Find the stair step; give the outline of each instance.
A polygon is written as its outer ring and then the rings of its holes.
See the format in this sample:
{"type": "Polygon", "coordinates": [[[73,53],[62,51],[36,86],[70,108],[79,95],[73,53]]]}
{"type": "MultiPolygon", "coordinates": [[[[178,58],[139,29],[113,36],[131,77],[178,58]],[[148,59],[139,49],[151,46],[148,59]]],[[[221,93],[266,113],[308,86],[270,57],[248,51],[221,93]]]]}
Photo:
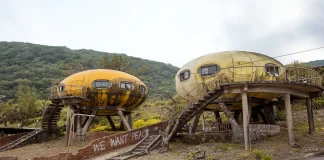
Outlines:
{"type": "Polygon", "coordinates": [[[201,102],[205,102],[205,100],[204,99],[200,99],[197,101],[201,102]]]}

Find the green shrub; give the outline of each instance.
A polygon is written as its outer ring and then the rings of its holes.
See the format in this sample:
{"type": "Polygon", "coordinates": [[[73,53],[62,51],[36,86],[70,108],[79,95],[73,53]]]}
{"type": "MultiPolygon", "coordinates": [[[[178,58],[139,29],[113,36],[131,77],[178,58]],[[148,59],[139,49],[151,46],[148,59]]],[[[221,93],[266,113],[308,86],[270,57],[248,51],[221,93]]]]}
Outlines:
{"type": "Polygon", "coordinates": [[[263,160],[274,160],[274,158],[273,157],[269,155],[265,155],[262,159],[263,160]]]}
{"type": "Polygon", "coordinates": [[[133,125],[135,129],[138,128],[144,127],[150,125],[155,124],[161,122],[161,120],[159,119],[150,119],[146,121],[142,120],[144,119],[140,119],[136,121],[135,121],[133,125]]]}
{"type": "Polygon", "coordinates": [[[320,97],[312,99],[312,104],[315,109],[320,109],[324,108],[324,96],[320,97]]]}
{"type": "Polygon", "coordinates": [[[285,110],[281,110],[277,112],[277,118],[278,120],[282,120],[282,121],[286,119],[286,117],[285,110]]]}
{"type": "Polygon", "coordinates": [[[98,126],[93,129],[89,131],[91,132],[101,132],[110,130],[110,127],[108,126],[98,126]]]}
{"type": "Polygon", "coordinates": [[[256,160],[257,159],[261,159],[263,156],[263,152],[258,149],[254,149],[253,152],[255,155],[256,160]]]}

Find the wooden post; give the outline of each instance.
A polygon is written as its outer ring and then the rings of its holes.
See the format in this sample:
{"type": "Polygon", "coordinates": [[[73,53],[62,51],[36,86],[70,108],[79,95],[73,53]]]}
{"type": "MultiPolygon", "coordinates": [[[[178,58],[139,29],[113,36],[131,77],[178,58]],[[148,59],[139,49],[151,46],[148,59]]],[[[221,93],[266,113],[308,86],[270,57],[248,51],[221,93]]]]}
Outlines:
{"type": "Polygon", "coordinates": [[[131,129],[133,129],[133,122],[132,117],[130,112],[129,114],[127,114],[128,123],[131,129]]]}
{"type": "Polygon", "coordinates": [[[117,130],[114,123],[112,119],[108,114],[106,117],[112,129],[115,131],[117,130]]]}
{"type": "Polygon", "coordinates": [[[119,111],[117,112],[119,116],[124,127],[126,127],[127,132],[128,131],[132,130],[127,121],[127,120],[124,115],[122,111],[121,110],[117,110],[119,111]]]}
{"type": "Polygon", "coordinates": [[[244,136],[245,150],[249,150],[250,149],[249,136],[249,112],[248,114],[249,110],[249,105],[247,97],[247,93],[246,92],[247,88],[246,86],[241,94],[242,100],[243,122],[243,126],[244,136]]]}
{"type": "Polygon", "coordinates": [[[199,112],[199,113],[195,115],[192,126],[191,133],[194,134],[196,133],[194,132],[196,132],[199,120],[202,113],[203,112],[199,112]]]}
{"type": "Polygon", "coordinates": [[[309,99],[306,99],[307,112],[308,120],[309,130],[309,134],[313,134],[315,133],[314,124],[313,112],[312,107],[312,102],[311,98],[307,98],[309,99]]]}
{"type": "Polygon", "coordinates": [[[288,133],[288,137],[290,146],[294,146],[295,144],[294,134],[293,129],[292,112],[291,107],[290,94],[286,93],[284,96],[285,105],[286,117],[287,127],[288,133]]]}

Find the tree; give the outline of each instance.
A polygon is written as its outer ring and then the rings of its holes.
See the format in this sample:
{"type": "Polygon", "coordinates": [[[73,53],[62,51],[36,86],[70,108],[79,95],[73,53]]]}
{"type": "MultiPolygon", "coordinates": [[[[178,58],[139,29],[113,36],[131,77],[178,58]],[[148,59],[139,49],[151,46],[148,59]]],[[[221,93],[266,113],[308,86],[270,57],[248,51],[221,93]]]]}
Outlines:
{"type": "Polygon", "coordinates": [[[34,88],[30,88],[30,86],[26,83],[20,83],[18,87],[17,97],[18,112],[19,118],[18,118],[21,123],[21,126],[25,126],[26,122],[27,122],[28,118],[31,118],[36,115],[36,103],[37,97],[34,88]]]}
{"type": "Polygon", "coordinates": [[[10,122],[14,121],[16,114],[15,110],[16,108],[15,103],[14,105],[14,100],[10,100],[5,103],[1,103],[0,106],[0,123],[3,123],[5,128],[6,127],[7,127],[8,122],[10,122]]]}
{"type": "Polygon", "coordinates": [[[116,70],[128,73],[138,77],[142,74],[149,68],[147,65],[143,65],[140,67],[135,68],[136,64],[136,62],[134,61],[130,61],[129,59],[117,54],[114,54],[111,59],[109,58],[107,54],[103,54],[105,55],[100,59],[100,68],[116,70]]]}

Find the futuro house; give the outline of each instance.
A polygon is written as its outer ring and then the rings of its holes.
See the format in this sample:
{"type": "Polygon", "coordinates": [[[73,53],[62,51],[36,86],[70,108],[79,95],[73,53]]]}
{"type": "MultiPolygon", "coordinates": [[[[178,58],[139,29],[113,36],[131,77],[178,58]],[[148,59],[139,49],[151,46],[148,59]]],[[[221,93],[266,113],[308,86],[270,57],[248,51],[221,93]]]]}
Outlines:
{"type": "Polygon", "coordinates": [[[88,129],[92,122],[95,116],[106,116],[113,130],[116,129],[115,125],[111,116],[118,116],[121,120],[121,128],[127,130],[132,130],[132,119],[131,112],[144,102],[147,96],[148,90],[144,83],[139,79],[129,74],[120,71],[105,69],[97,69],[95,70],[89,70],[76,73],[66,78],[57,86],[52,87],[50,97],[52,103],[46,110],[43,115],[42,126],[43,129],[48,131],[49,134],[53,134],[57,133],[57,129],[56,122],[58,121],[61,109],[65,106],[69,106],[73,113],[68,112],[66,130],[68,136],[73,125],[76,132],[77,137],[86,137],[88,129]]]}
{"type": "Polygon", "coordinates": [[[187,106],[183,108],[179,107],[181,110],[176,128],[182,126],[188,122],[193,116],[195,118],[192,123],[192,132],[195,132],[199,119],[203,111],[210,111],[215,113],[216,127],[213,123],[209,128],[215,127],[218,132],[224,127],[220,119],[220,112],[226,113],[227,119],[230,119],[230,127],[224,128],[232,130],[233,135],[236,134],[239,140],[241,135],[240,131],[244,132],[244,138],[245,148],[248,149],[250,144],[249,138],[252,135],[248,133],[252,126],[265,127],[273,126],[280,129],[280,126],[276,125],[275,113],[279,106],[285,107],[289,143],[291,146],[295,145],[292,120],[291,103],[294,100],[306,100],[306,106],[308,115],[309,127],[309,133],[314,133],[314,121],[311,100],[319,96],[323,93],[324,89],[322,85],[322,75],[316,71],[310,68],[306,68],[290,66],[285,66],[278,61],[270,57],[257,53],[242,51],[225,51],[205,55],[192,60],[180,68],[175,77],[175,82],[176,90],[181,99],[186,100],[187,106]],[[260,123],[265,124],[260,126],[260,123]]]}

